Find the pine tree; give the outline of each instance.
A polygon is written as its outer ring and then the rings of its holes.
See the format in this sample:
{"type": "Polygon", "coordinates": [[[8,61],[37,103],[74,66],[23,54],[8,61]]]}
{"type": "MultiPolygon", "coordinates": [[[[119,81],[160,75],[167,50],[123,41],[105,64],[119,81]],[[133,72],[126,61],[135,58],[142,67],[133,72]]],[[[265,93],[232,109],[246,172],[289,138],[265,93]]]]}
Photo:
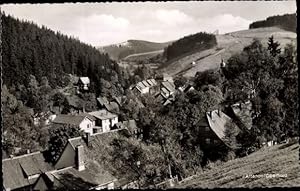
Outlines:
{"type": "Polygon", "coordinates": [[[276,56],[281,53],[281,51],[279,47],[280,45],[278,41],[274,41],[274,39],[273,35],[269,38],[268,43],[268,49],[273,57],[277,57],[276,56]]]}

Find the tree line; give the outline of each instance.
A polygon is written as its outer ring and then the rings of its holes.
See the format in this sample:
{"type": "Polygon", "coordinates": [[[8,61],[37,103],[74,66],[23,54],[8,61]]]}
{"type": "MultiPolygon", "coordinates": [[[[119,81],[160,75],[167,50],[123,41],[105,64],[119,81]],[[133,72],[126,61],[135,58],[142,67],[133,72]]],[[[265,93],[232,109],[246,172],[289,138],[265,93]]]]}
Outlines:
{"type": "Polygon", "coordinates": [[[190,54],[194,52],[205,50],[213,47],[218,44],[217,43],[215,35],[206,33],[205,32],[202,32],[187,36],[186,36],[174,42],[170,45],[164,49],[164,51],[163,56],[169,61],[173,59],[175,59],[182,56],[186,54],[190,54]]]}
{"type": "Polygon", "coordinates": [[[249,29],[260,28],[265,27],[269,27],[276,26],[288,31],[295,32],[296,32],[297,26],[297,18],[296,14],[284,14],[286,15],[281,15],[273,16],[269,17],[265,20],[258,21],[254,22],[249,25],[249,29]]]}
{"type": "MultiPolygon", "coordinates": [[[[255,40],[240,53],[232,56],[228,61],[225,67],[221,69],[198,72],[194,78],[189,81],[196,89],[188,92],[176,94],[176,102],[163,107],[150,95],[145,95],[141,99],[145,107],[138,110],[131,110],[127,117],[137,119],[138,128],[143,132],[140,140],[122,138],[114,140],[110,146],[107,156],[103,157],[109,169],[115,172],[116,177],[121,177],[128,172],[127,179],[139,181],[141,187],[153,186],[160,181],[176,176],[180,178],[184,178],[202,171],[211,159],[225,161],[234,157],[241,157],[247,154],[249,150],[253,151],[261,148],[262,142],[271,140],[280,141],[282,135],[289,137],[298,136],[298,83],[296,49],[294,45],[290,44],[280,50],[280,44],[270,37],[268,47],[263,47],[260,41],[255,40]],[[231,148],[221,148],[208,151],[200,146],[202,129],[198,128],[207,111],[227,107],[234,103],[248,101],[252,101],[254,114],[250,130],[243,130],[238,134],[232,131],[232,124],[226,124],[225,141],[229,144],[239,145],[239,147],[231,148]]],[[[175,78],[175,83],[177,87],[184,84],[189,80],[181,76],[175,78]]],[[[131,108],[136,108],[133,104],[131,108]]]]}
{"type": "Polygon", "coordinates": [[[32,22],[16,19],[2,12],[2,31],[3,63],[2,67],[3,71],[3,83],[9,87],[13,86],[17,87],[28,81],[28,75],[33,74],[39,82],[43,77],[47,77],[52,88],[62,87],[68,84],[65,79],[67,74],[73,74],[79,76],[88,76],[91,80],[91,91],[101,95],[101,88],[106,87],[111,88],[111,94],[122,94],[123,88],[129,85],[124,77],[124,71],[118,67],[118,64],[112,61],[107,54],[102,54],[94,47],[83,43],[76,39],[51,30],[44,26],[38,26],[32,22]]]}

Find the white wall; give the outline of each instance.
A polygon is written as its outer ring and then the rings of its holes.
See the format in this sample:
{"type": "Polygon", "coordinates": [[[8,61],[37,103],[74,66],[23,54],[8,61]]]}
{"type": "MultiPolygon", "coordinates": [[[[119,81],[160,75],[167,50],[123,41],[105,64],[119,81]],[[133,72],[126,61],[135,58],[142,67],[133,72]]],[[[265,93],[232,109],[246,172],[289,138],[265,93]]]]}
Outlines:
{"type": "Polygon", "coordinates": [[[111,122],[111,127],[113,127],[117,122],[118,124],[118,117],[116,117],[112,119],[111,122]]]}
{"type": "Polygon", "coordinates": [[[80,124],[79,126],[81,130],[83,130],[85,132],[93,134],[93,127],[95,126],[95,122],[90,120],[91,119],[85,118],[80,124]]]}
{"type": "Polygon", "coordinates": [[[108,119],[104,119],[106,120],[102,120],[102,126],[103,132],[107,132],[110,131],[110,120],[108,119]]]}

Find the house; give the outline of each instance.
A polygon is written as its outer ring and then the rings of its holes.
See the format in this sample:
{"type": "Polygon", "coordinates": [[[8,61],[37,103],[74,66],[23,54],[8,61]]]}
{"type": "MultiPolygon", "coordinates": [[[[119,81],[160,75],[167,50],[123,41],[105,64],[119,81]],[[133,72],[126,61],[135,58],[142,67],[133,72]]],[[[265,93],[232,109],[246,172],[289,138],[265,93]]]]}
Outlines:
{"type": "Polygon", "coordinates": [[[48,171],[53,170],[53,166],[49,163],[45,162],[45,158],[41,152],[36,152],[27,154],[20,156],[11,158],[3,159],[2,161],[3,183],[3,190],[32,190],[40,177],[44,173],[48,171]]]}
{"type": "Polygon", "coordinates": [[[174,97],[167,97],[167,95],[161,92],[155,95],[155,97],[156,101],[160,103],[164,106],[169,104],[173,102],[174,101],[174,97]]]}
{"type": "Polygon", "coordinates": [[[74,96],[70,96],[66,97],[68,104],[69,108],[68,108],[70,113],[73,114],[79,114],[85,112],[84,103],[83,105],[83,100],[76,95],[72,95],[74,96]]]}
{"type": "Polygon", "coordinates": [[[138,138],[142,136],[142,132],[137,128],[136,121],[134,120],[129,120],[125,121],[119,122],[114,125],[114,129],[127,129],[130,134],[136,138],[138,138]]]}
{"type": "Polygon", "coordinates": [[[144,83],[140,82],[138,82],[134,88],[133,89],[134,92],[137,93],[144,94],[149,93],[150,89],[148,85],[147,87],[144,83]]]}
{"type": "Polygon", "coordinates": [[[98,130],[93,132],[106,132],[110,131],[113,126],[117,123],[118,123],[118,117],[117,115],[106,110],[103,109],[101,110],[87,113],[90,115],[96,118],[95,125],[96,127],[94,128],[98,130]]]}
{"type": "Polygon", "coordinates": [[[132,88],[131,89],[136,93],[141,94],[152,93],[157,91],[157,88],[156,88],[158,84],[157,83],[154,79],[147,79],[149,80],[144,80],[140,82],[139,82],[132,88]]]}
{"type": "Polygon", "coordinates": [[[175,86],[173,82],[167,81],[165,81],[161,83],[161,88],[160,86],[161,92],[161,93],[164,97],[168,97],[172,96],[175,93],[176,89],[175,91],[175,86]]]}
{"type": "MultiPolygon", "coordinates": [[[[200,134],[199,134],[201,142],[200,143],[203,149],[207,151],[211,152],[213,148],[217,148],[224,149],[227,147],[234,149],[236,148],[231,146],[227,144],[225,140],[226,136],[225,133],[226,127],[226,123],[230,122],[231,124],[233,120],[219,109],[217,110],[211,111],[206,113],[205,117],[200,120],[199,126],[199,130],[200,134]]],[[[234,128],[236,128],[236,132],[239,133],[239,128],[233,123],[234,128]]]]}
{"type": "Polygon", "coordinates": [[[159,81],[166,81],[173,82],[173,77],[166,73],[162,73],[164,74],[158,76],[157,79],[159,81]]]}
{"type": "Polygon", "coordinates": [[[113,176],[111,172],[107,169],[100,156],[105,156],[106,152],[105,148],[116,138],[121,136],[128,131],[125,129],[119,129],[104,133],[99,133],[91,135],[88,132],[85,137],[77,137],[69,139],[61,155],[55,165],[55,170],[48,171],[42,175],[36,184],[41,188],[53,189],[76,190],[86,190],[91,189],[95,190],[104,189],[112,189],[116,188],[116,185],[122,186],[119,183],[117,178],[113,176]]]}
{"type": "Polygon", "coordinates": [[[91,115],[86,114],[74,115],[70,115],[60,114],[59,116],[58,114],[52,122],[52,123],[57,124],[62,124],[73,125],[79,127],[82,131],[90,133],[93,133],[93,129],[95,128],[95,124],[96,118],[91,115]]]}
{"type": "Polygon", "coordinates": [[[97,98],[97,102],[100,108],[106,107],[105,106],[105,104],[109,103],[108,99],[106,98],[108,97],[102,96],[101,96],[97,98]]]}
{"type": "Polygon", "coordinates": [[[196,89],[192,86],[194,85],[189,84],[185,84],[184,86],[178,88],[179,91],[180,89],[180,91],[185,93],[191,91],[195,90],[196,89]]]}
{"type": "Polygon", "coordinates": [[[87,77],[79,77],[77,85],[78,85],[79,91],[88,91],[89,89],[90,83],[90,79],[87,77]]]}

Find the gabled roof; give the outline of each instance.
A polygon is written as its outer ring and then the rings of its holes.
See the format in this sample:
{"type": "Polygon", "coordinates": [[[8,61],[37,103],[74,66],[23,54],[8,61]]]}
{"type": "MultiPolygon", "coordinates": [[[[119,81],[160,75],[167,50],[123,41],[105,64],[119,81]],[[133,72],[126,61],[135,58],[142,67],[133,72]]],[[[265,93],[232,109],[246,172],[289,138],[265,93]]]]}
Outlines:
{"type": "Polygon", "coordinates": [[[117,117],[117,115],[110,112],[106,110],[100,110],[96,111],[87,113],[99,119],[103,120],[107,119],[111,119],[117,117]]]}
{"type": "Polygon", "coordinates": [[[109,103],[109,102],[105,96],[101,97],[101,96],[97,98],[97,100],[100,104],[101,105],[103,106],[105,103],[109,103]]]}
{"type": "Polygon", "coordinates": [[[89,84],[90,83],[90,79],[87,77],[80,77],[79,80],[84,84],[89,84]]]}
{"type": "Polygon", "coordinates": [[[172,82],[166,81],[165,81],[161,83],[163,85],[161,86],[165,88],[170,92],[175,92],[175,86],[172,82]]]}
{"type": "MultiPolygon", "coordinates": [[[[208,123],[213,132],[222,140],[225,138],[225,124],[232,121],[231,118],[221,111],[215,110],[214,111],[208,112],[206,114],[207,120],[208,118],[208,123]]],[[[234,126],[237,128],[238,128],[236,125],[234,126]]]]}
{"type": "Polygon", "coordinates": [[[105,103],[104,105],[106,109],[107,110],[111,112],[116,111],[120,110],[119,109],[119,107],[117,103],[115,102],[108,102],[110,103],[105,103]]]}
{"type": "Polygon", "coordinates": [[[110,146],[110,144],[115,138],[119,138],[124,133],[128,131],[125,129],[118,129],[103,133],[97,133],[90,135],[88,146],[86,142],[82,137],[70,138],[67,143],[71,144],[73,149],[80,145],[84,146],[85,164],[85,170],[79,171],[73,167],[67,167],[58,171],[54,171],[51,173],[55,180],[59,182],[69,189],[73,188],[74,189],[89,189],[98,185],[104,184],[116,180],[116,179],[102,163],[101,159],[102,158],[98,156],[103,156],[107,155],[106,148],[110,146]]]}
{"type": "Polygon", "coordinates": [[[152,81],[148,79],[149,80],[146,80],[149,85],[150,83],[150,86],[154,86],[155,84],[154,85],[152,81]]]}
{"type": "Polygon", "coordinates": [[[57,115],[57,116],[53,121],[53,123],[62,124],[79,125],[80,125],[81,122],[86,118],[87,118],[92,121],[93,121],[96,119],[91,116],[86,115],[88,114],[75,115],[71,115],[59,114],[61,115],[57,115]]]}
{"type": "Polygon", "coordinates": [[[3,183],[3,185],[6,188],[15,189],[20,188],[31,185],[36,181],[38,177],[30,179],[28,179],[28,176],[37,175],[39,175],[43,173],[53,169],[53,168],[50,163],[45,162],[45,160],[42,153],[38,152],[34,152],[36,153],[32,153],[12,158],[10,158],[2,160],[3,183]]]}
{"type": "Polygon", "coordinates": [[[134,120],[129,120],[127,121],[123,121],[122,123],[124,127],[128,129],[131,133],[135,132],[133,131],[137,129],[136,121],[134,120]]]}
{"type": "Polygon", "coordinates": [[[155,79],[150,79],[150,81],[151,81],[153,85],[157,85],[157,83],[155,79]]]}
{"type": "Polygon", "coordinates": [[[120,96],[114,96],[113,99],[120,105],[122,105],[122,97],[120,96]]]}
{"type": "Polygon", "coordinates": [[[145,87],[150,87],[152,85],[150,84],[145,80],[142,81],[142,82],[145,87]]]}
{"type": "Polygon", "coordinates": [[[138,88],[140,90],[147,88],[147,86],[145,86],[142,82],[138,82],[136,86],[136,88],[138,88]]]}

